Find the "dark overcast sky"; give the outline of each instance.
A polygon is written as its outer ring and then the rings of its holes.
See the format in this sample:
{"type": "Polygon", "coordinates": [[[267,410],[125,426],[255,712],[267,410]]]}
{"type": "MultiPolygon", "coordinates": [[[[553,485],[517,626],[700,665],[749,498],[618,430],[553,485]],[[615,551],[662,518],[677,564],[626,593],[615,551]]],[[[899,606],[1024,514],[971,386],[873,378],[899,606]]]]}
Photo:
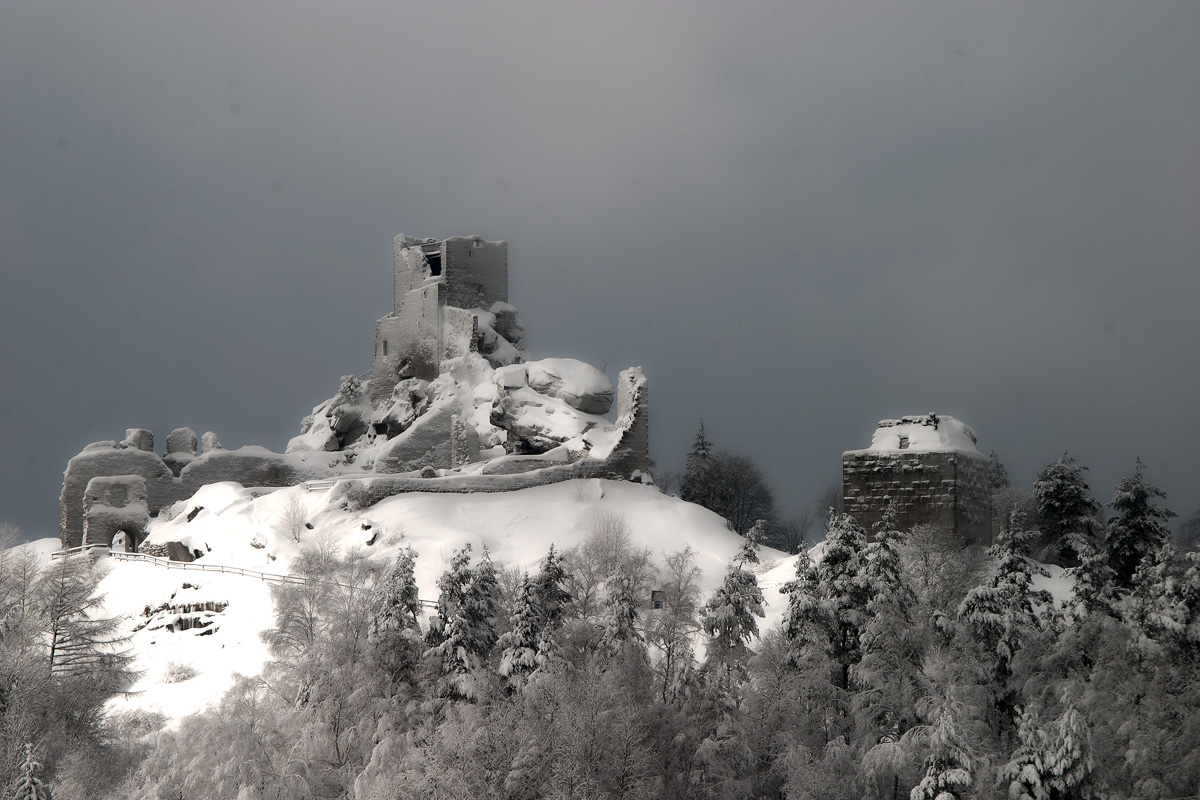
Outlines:
{"type": "Polygon", "coordinates": [[[216,430],[226,447],[255,443],[281,450],[311,407],[335,392],[338,376],[370,367],[374,319],[390,311],[392,236],[478,235],[510,241],[510,299],[522,311],[532,357],[573,356],[617,370],[641,363],[650,379],[653,457],[676,471],[702,416],[716,445],[751,456],[767,473],[786,513],[839,480],[841,451],[866,446],[878,419],[933,410],[963,418],[1027,490],[1039,469],[1068,450],[1084,464],[1101,501],[1140,456],[1173,508],[1186,516],[1200,507],[1200,46],[1200,2],[794,3],[69,3],[0,1],[0,516],[33,536],[57,535],[57,498],[66,461],[86,444],[149,426],[160,450],[170,429],[216,430]]]}

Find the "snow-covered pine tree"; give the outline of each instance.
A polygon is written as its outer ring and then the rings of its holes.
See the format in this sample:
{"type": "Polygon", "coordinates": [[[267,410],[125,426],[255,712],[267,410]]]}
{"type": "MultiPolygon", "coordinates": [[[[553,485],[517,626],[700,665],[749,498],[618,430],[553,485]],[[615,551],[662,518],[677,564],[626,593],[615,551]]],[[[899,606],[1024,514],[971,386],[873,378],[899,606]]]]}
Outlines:
{"type": "Polygon", "coordinates": [[[473,684],[469,677],[487,658],[497,640],[497,617],[499,606],[499,586],[494,566],[485,547],[478,568],[470,568],[470,543],[453,555],[450,566],[437,582],[440,589],[437,616],[431,620],[426,640],[431,646],[426,655],[435,654],[442,659],[442,673],[453,690],[468,697],[473,696],[473,684]]]}
{"type": "Polygon", "coordinates": [[[707,438],[703,421],[702,419],[692,446],[686,458],[684,475],[680,489],[680,498],[685,501],[699,504],[708,507],[711,502],[713,487],[713,471],[716,459],[710,442],[707,438]]]}
{"type": "Polygon", "coordinates": [[[24,759],[18,777],[6,796],[7,800],[52,800],[52,793],[49,787],[37,777],[37,773],[42,770],[42,765],[35,759],[32,743],[26,743],[24,747],[24,759]]]}
{"type": "Polygon", "coordinates": [[[539,624],[543,629],[555,631],[562,626],[567,605],[572,598],[565,588],[567,575],[562,563],[562,557],[557,554],[552,544],[541,564],[537,575],[532,579],[531,589],[532,595],[539,614],[539,624]]]}
{"type": "Polygon", "coordinates": [[[867,749],[882,741],[897,742],[916,723],[914,709],[921,683],[920,657],[921,648],[912,625],[911,611],[916,601],[915,595],[902,576],[899,549],[904,537],[898,530],[894,506],[889,505],[882,520],[875,525],[875,541],[867,545],[864,575],[870,592],[867,608],[867,622],[860,635],[861,659],[851,672],[857,690],[852,701],[859,728],[868,738],[867,749]]]}
{"type": "Polygon", "coordinates": [[[1007,785],[1007,795],[1014,800],[1084,800],[1092,796],[1087,785],[1094,766],[1090,729],[1084,716],[1073,703],[1064,698],[1065,708],[1057,720],[1044,727],[1030,708],[1023,709],[1019,718],[1018,737],[1019,745],[1009,761],[1000,767],[997,776],[1000,787],[1007,785]]]}
{"type": "Polygon", "coordinates": [[[1006,469],[1000,461],[996,453],[993,449],[989,455],[989,471],[991,492],[994,493],[1011,485],[1006,469]]]}
{"type": "Polygon", "coordinates": [[[1033,486],[1039,514],[1046,525],[1045,533],[1048,539],[1039,558],[1071,566],[1078,564],[1080,555],[1095,546],[1097,535],[1095,515],[1099,507],[1083,477],[1084,467],[1077,465],[1075,459],[1065,453],[1060,459],[1042,470],[1033,486]]]}
{"type": "Polygon", "coordinates": [[[539,631],[536,648],[538,667],[545,668],[557,656],[559,649],[558,634],[564,622],[567,604],[571,602],[572,596],[565,588],[568,578],[562,559],[552,544],[531,583],[531,594],[536,612],[539,631]]]}
{"type": "Polygon", "coordinates": [[[1032,589],[1034,575],[1048,576],[1046,570],[1027,556],[1028,543],[1038,535],[1038,531],[1026,530],[1022,511],[1015,508],[997,543],[989,551],[989,556],[997,562],[995,572],[988,583],[973,588],[959,606],[958,615],[973,631],[976,637],[993,655],[998,709],[1009,719],[1015,714],[1015,688],[1009,685],[1013,670],[1013,661],[1017,653],[1039,633],[1044,609],[1052,607],[1052,599],[1048,592],[1032,589]]]}
{"type": "Polygon", "coordinates": [[[519,590],[516,609],[511,618],[511,628],[497,640],[497,647],[502,649],[501,659],[498,671],[501,675],[512,679],[514,685],[519,685],[524,679],[538,668],[538,651],[542,633],[539,621],[540,613],[529,576],[525,573],[519,590]]]}
{"type": "Polygon", "coordinates": [[[380,596],[377,610],[372,621],[372,633],[394,632],[406,629],[419,630],[420,603],[415,578],[415,560],[418,555],[410,546],[398,553],[393,567],[385,578],[380,589],[380,596]]]}
{"type": "Polygon", "coordinates": [[[1068,569],[1063,573],[1074,578],[1072,589],[1072,602],[1073,612],[1076,618],[1092,614],[1116,615],[1113,607],[1116,600],[1113,577],[1105,554],[1090,547],[1079,554],[1079,565],[1068,569]]]}
{"type": "Polygon", "coordinates": [[[608,581],[601,646],[611,656],[616,656],[628,647],[640,648],[644,638],[638,629],[638,601],[634,594],[633,584],[627,574],[617,574],[608,581]]]}
{"type": "Polygon", "coordinates": [[[1143,657],[1161,656],[1169,645],[1183,645],[1187,637],[1189,614],[1175,571],[1177,555],[1171,544],[1163,544],[1160,548],[1144,555],[1134,575],[1130,592],[1116,603],[1117,611],[1134,636],[1132,647],[1143,657]]]}
{"type": "Polygon", "coordinates": [[[497,641],[500,610],[501,591],[495,566],[491,559],[489,549],[485,546],[473,576],[467,595],[468,616],[473,624],[472,649],[480,659],[486,659],[497,641]]]}
{"type": "Polygon", "coordinates": [[[46,617],[45,626],[49,673],[60,682],[78,679],[89,689],[113,692],[123,688],[133,679],[132,656],[124,647],[128,639],[119,633],[121,620],[92,614],[103,606],[104,596],[96,593],[97,577],[86,560],[75,558],[62,558],[41,578],[46,617]]]}
{"type": "Polygon", "coordinates": [[[708,663],[723,665],[727,671],[742,670],[749,655],[748,643],[759,634],[755,617],[764,617],[763,596],[755,575],[746,569],[747,564],[758,563],[758,541],[754,535],[756,528],[751,528],[738,553],[730,563],[723,582],[704,606],[701,616],[701,624],[709,638],[708,663]]]}
{"type": "Polygon", "coordinates": [[[849,689],[850,670],[861,658],[860,638],[867,621],[867,609],[870,593],[866,577],[866,560],[867,536],[865,531],[850,515],[834,513],[831,518],[824,555],[817,569],[817,576],[832,625],[830,632],[831,654],[840,666],[840,674],[834,677],[838,688],[849,689]]]}
{"type": "Polygon", "coordinates": [[[928,754],[924,760],[925,776],[910,793],[910,800],[963,800],[967,797],[974,782],[974,761],[959,725],[965,714],[964,706],[954,700],[951,692],[935,708],[936,718],[929,730],[928,754]]]}
{"type": "Polygon", "coordinates": [[[1183,633],[1182,640],[1193,654],[1200,652],[1200,551],[1190,550],[1184,557],[1188,565],[1179,586],[1179,592],[1187,621],[1183,633]]]}
{"type": "Polygon", "coordinates": [[[419,621],[420,603],[414,573],[416,553],[410,546],[398,553],[393,567],[385,577],[379,589],[379,597],[368,633],[368,639],[375,647],[381,664],[394,680],[402,680],[410,673],[418,658],[422,646],[419,621]]]}
{"type": "Polygon", "coordinates": [[[1122,480],[1117,487],[1113,500],[1108,504],[1116,514],[1108,521],[1103,544],[1103,549],[1118,590],[1128,590],[1132,585],[1134,574],[1145,555],[1157,550],[1170,541],[1171,535],[1164,522],[1176,515],[1170,510],[1153,505],[1153,498],[1165,498],[1166,494],[1143,479],[1143,465],[1138,459],[1133,473],[1122,480]]]}
{"type": "Polygon", "coordinates": [[[830,625],[822,600],[822,594],[816,570],[806,549],[801,548],[796,561],[794,578],[781,586],[780,590],[788,599],[788,605],[785,611],[782,624],[784,636],[789,646],[788,660],[794,666],[799,664],[801,652],[808,647],[817,647],[823,651],[829,649],[828,632],[830,625]]]}

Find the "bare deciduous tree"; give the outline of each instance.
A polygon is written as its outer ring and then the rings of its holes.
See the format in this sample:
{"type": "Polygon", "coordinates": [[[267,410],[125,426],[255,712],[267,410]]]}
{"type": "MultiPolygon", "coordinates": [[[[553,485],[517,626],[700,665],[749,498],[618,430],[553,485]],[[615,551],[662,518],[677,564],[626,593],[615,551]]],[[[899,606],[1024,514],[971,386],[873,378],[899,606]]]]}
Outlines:
{"type": "Polygon", "coordinates": [[[290,492],[283,508],[281,519],[284,530],[294,541],[299,542],[307,522],[307,512],[303,502],[295,492],[290,492]]]}

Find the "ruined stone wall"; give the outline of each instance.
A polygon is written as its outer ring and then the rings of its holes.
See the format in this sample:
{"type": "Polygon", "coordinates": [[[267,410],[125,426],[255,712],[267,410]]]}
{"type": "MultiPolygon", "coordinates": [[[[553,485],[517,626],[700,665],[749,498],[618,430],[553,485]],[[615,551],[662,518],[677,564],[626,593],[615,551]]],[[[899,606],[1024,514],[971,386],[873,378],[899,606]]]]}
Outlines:
{"type": "Polygon", "coordinates": [[[432,282],[408,292],[398,312],[377,320],[375,335],[375,355],[368,395],[373,405],[385,404],[390,398],[395,384],[403,377],[416,377],[431,381],[437,377],[440,364],[441,334],[440,294],[443,288],[442,283],[432,282]],[[400,373],[406,359],[409,365],[400,373]]]}
{"type": "Polygon", "coordinates": [[[412,289],[420,288],[429,278],[424,252],[418,244],[419,240],[403,235],[397,235],[394,240],[393,276],[394,280],[394,313],[401,309],[405,298],[412,289]]]}
{"type": "Polygon", "coordinates": [[[627,478],[635,471],[649,472],[649,427],[648,384],[641,367],[632,367],[621,372],[618,378],[617,393],[617,425],[624,428],[620,439],[606,462],[609,471],[627,478]]]}
{"type": "MultiPolygon", "coordinates": [[[[135,476],[144,479],[146,508],[150,516],[180,500],[188,498],[205,485],[230,480],[244,486],[281,487],[291,486],[306,480],[328,477],[328,471],[314,467],[310,470],[299,470],[281,457],[261,448],[213,451],[198,457],[184,467],[177,479],[162,458],[154,453],[108,441],[90,445],[68,463],[60,496],[60,539],[63,549],[84,544],[85,514],[85,494],[92,479],[120,476],[123,481],[135,476]]],[[[96,512],[96,524],[102,514],[96,512]]],[[[102,536],[97,526],[95,536],[102,536]]],[[[96,501],[98,507],[108,507],[96,501]]],[[[117,517],[105,511],[103,515],[117,517]]]]}
{"type": "Polygon", "coordinates": [[[979,544],[988,545],[992,543],[991,465],[986,458],[960,454],[957,462],[956,483],[957,496],[956,511],[956,523],[958,535],[965,539],[979,544]]]}
{"type": "Polygon", "coordinates": [[[63,487],[60,496],[60,537],[63,549],[83,545],[84,513],[83,500],[88,483],[95,477],[136,475],[145,478],[148,507],[153,511],[187,496],[181,486],[177,488],[171,471],[157,454],[133,447],[119,448],[116,441],[94,443],[70,460],[64,475],[63,487]]]}
{"type": "Polygon", "coordinates": [[[469,311],[445,305],[442,309],[441,354],[442,358],[449,359],[461,357],[477,350],[478,326],[478,318],[469,311]]]}
{"type": "Polygon", "coordinates": [[[495,302],[508,302],[508,258],[506,241],[489,242],[477,237],[453,237],[443,241],[443,275],[447,289],[445,300],[447,305],[463,309],[480,308],[487,311],[495,302]]]}
{"type": "Polygon", "coordinates": [[[845,454],[843,458],[843,497],[844,511],[852,516],[870,533],[874,524],[880,521],[889,504],[894,504],[900,529],[907,530],[920,523],[949,530],[955,528],[955,475],[954,454],[915,452],[910,454],[884,453],[845,454]]]}
{"type": "Polygon", "coordinates": [[[149,520],[149,513],[145,478],[138,475],[122,475],[109,477],[95,477],[88,482],[84,494],[84,529],[81,545],[100,544],[111,545],[118,531],[124,531],[131,536],[135,547],[146,536],[149,520]]]}
{"type": "Polygon", "coordinates": [[[843,455],[843,509],[870,533],[874,524],[881,521],[889,505],[894,503],[899,529],[905,531],[920,523],[955,532],[963,538],[980,543],[990,543],[990,495],[985,492],[980,498],[980,479],[986,475],[987,460],[960,452],[918,452],[909,453],[883,452],[854,452],[843,455]]]}

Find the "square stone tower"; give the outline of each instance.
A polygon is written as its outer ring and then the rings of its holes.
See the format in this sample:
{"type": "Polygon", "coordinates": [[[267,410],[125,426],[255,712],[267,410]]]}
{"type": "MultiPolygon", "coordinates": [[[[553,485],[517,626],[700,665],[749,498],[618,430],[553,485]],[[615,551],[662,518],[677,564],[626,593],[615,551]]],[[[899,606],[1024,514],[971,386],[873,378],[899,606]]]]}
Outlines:
{"type": "Polygon", "coordinates": [[[868,449],[844,452],[843,457],[843,509],[871,533],[873,525],[881,520],[889,505],[895,506],[900,530],[905,531],[918,524],[934,526],[954,533],[968,542],[986,545],[991,544],[991,519],[990,462],[976,448],[977,439],[973,430],[953,417],[930,414],[926,416],[907,416],[897,420],[884,420],[879,423],[868,449]]]}
{"type": "Polygon", "coordinates": [[[507,241],[486,241],[477,236],[448,238],[443,240],[423,239],[400,235],[394,239],[394,311],[376,322],[374,361],[369,393],[372,404],[379,405],[389,399],[396,382],[406,378],[432,380],[437,377],[442,359],[457,357],[470,351],[476,335],[475,320],[470,309],[489,310],[496,302],[508,302],[507,241]]]}

